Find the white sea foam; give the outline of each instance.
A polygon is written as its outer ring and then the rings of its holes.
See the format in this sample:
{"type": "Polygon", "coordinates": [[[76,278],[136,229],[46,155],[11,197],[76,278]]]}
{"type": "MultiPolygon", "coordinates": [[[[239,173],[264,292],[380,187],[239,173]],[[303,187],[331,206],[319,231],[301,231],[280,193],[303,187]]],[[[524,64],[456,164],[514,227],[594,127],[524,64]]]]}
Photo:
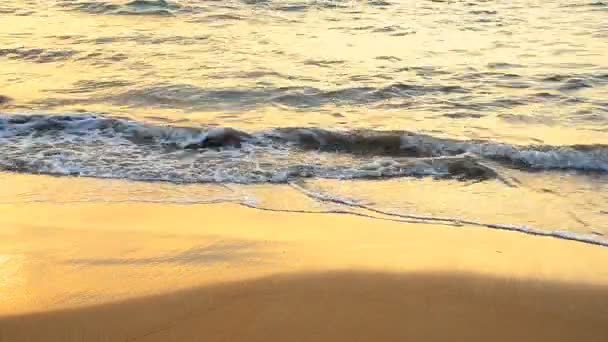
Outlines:
{"type": "Polygon", "coordinates": [[[230,128],[206,128],[163,126],[90,114],[77,115],[0,115],[0,168],[5,171],[114,178],[146,181],[244,183],[282,183],[299,178],[366,179],[397,177],[430,177],[484,180],[498,178],[498,174],[484,159],[510,167],[534,170],[552,169],[608,172],[608,147],[600,145],[560,146],[519,146],[483,141],[463,141],[439,138],[410,132],[356,131],[337,132],[314,128],[284,128],[250,134],[230,128]]]}

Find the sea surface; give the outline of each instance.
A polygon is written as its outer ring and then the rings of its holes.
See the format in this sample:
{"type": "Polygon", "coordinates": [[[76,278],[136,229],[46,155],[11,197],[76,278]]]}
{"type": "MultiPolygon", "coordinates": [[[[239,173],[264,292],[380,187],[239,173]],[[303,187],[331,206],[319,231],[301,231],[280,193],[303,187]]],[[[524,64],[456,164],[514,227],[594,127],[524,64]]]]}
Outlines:
{"type": "Polygon", "coordinates": [[[189,204],[228,201],[267,210],[350,212],[392,219],[411,219],[455,225],[470,224],[608,245],[608,2],[595,0],[509,1],[376,0],[364,1],[263,0],[219,1],[183,0],[88,1],[76,0],[3,0],[0,4],[0,186],[30,174],[32,187],[19,192],[0,192],[0,202],[57,201],[146,201],[189,204]],[[302,209],[301,203],[281,195],[287,188],[313,201],[302,209]],[[87,190],[72,185],[86,176],[87,190]]]}

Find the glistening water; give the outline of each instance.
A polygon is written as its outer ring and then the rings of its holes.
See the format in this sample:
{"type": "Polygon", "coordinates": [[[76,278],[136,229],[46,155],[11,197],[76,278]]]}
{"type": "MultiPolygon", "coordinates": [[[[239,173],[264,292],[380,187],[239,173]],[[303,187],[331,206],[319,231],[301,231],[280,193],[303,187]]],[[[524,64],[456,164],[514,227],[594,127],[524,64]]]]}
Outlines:
{"type": "MultiPolygon", "coordinates": [[[[174,200],[191,203],[237,197],[285,211],[296,206],[287,199],[274,199],[259,188],[295,189],[311,196],[321,208],[358,205],[393,214],[411,214],[520,227],[536,231],[560,231],[604,241],[608,229],[608,3],[594,0],[515,1],[342,1],[282,0],[252,1],[138,0],[134,1],[4,0],[0,6],[0,166],[2,182],[10,182],[19,173],[67,176],[58,180],[67,194],[74,176],[102,178],[92,183],[117,191],[67,195],[94,201],[124,200],[121,187],[133,190],[129,200],[141,200],[139,187],[155,187],[155,201],[174,200]]],[[[44,191],[0,192],[0,201],[51,200],[44,191]]]]}

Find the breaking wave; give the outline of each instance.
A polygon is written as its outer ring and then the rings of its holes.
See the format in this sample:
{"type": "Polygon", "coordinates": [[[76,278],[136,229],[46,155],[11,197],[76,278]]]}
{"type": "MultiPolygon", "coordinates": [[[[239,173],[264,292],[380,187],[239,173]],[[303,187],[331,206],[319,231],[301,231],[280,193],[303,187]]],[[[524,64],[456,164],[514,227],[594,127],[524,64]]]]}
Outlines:
{"type": "Polygon", "coordinates": [[[487,141],[446,139],[405,131],[378,131],[368,130],[334,131],[317,128],[278,128],[266,131],[249,133],[230,128],[164,126],[90,114],[68,115],[0,115],[0,170],[16,172],[115,178],[144,181],[167,181],[179,183],[282,183],[301,178],[370,179],[397,177],[429,177],[479,181],[500,178],[494,166],[515,167],[524,170],[573,170],[608,173],[608,145],[585,145],[555,146],[539,145],[521,146],[487,141]]]}

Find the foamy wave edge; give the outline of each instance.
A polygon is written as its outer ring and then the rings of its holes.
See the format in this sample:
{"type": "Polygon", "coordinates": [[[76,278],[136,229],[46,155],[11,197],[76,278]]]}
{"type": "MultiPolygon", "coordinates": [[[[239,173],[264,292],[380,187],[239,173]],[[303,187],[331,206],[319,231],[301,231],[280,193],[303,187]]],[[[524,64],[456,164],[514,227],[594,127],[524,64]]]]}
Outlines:
{"type": "Polygon", "coordinates": [[[124,138],[137,145],[154,144],[183,149],[237,149],[245,145],[269,146],[278,144],[292,148],[359,155],[408,157],[417,158],[434,158],[449,157],[467,154],[498,162],[504,165],[533,170],[572,170],[608,172],[608,145],[573,145],[565,146],[535,145],[521,146],[481,140],[471,140],[467,141],[441,138],[405,131],[378,131],[368,130],[334,131],[314,127],[304,128],[277,128],[268,131],[249,133],[226,127],[182,127],[166,125],[157,125],[128,120],[89,114],[75,115],[0,115],[0,140],[9,143],[11,139],[30,136],[48,136],[49,140],[66,141],[72,136],[80,136],[95,135],[109,141],[116,137],[124,138]]]}

